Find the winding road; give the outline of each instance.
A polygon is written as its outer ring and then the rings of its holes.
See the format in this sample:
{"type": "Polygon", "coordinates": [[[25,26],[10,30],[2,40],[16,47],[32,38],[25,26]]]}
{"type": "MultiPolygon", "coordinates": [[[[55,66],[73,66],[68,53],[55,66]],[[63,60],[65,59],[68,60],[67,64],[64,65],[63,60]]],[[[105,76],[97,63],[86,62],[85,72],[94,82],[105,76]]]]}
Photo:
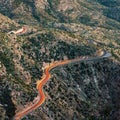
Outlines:
{"type": "Polygon", "coordinates": [[[19,35],[20,34],[24,34],[26,31],[26,27],[23,27],[21,28],[16,31],[12,31],[8,32],[8,35],[13,33],[14,34],[19,35]]]}
{"type": "Polygon", "coordinates": [[[39,95],[39,97],[38,101],[29,107],[28,107],[17,113],[16,114],[14,118],[14,120],[19,120],[24,117],[24,116],[28,114],[32,111],[36,109],[44,103],[45,99],[45,95],[43,91],[43,87],[46,83],[51,77],[50,71],[54,68],[60,66],[72,63],[75,63],[81,61],[92,61],[105,58],[110,57],[111,55],[110,53],[104,52],[105,53],[101,56],[92,58],[82,57],[76,59],[68,60],[61,61],[52,63],[46,67],[43,75],[41,80],[37,81],[37,88],[39,93],[38,97],[39,95]]]}

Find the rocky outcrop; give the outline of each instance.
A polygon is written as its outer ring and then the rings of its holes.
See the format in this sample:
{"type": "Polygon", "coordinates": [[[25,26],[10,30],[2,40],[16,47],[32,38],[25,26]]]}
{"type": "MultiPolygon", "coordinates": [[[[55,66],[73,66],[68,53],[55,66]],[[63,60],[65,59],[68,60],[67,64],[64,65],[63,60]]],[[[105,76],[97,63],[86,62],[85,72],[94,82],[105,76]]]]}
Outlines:
{"type": "Polygon", "coordinates": [[[44,9],[49,7],[49,5],[47,1],[48,0],[35,0],[35,5],[37,10],[39,10],[43,9],[44,11],[44,9]]]}

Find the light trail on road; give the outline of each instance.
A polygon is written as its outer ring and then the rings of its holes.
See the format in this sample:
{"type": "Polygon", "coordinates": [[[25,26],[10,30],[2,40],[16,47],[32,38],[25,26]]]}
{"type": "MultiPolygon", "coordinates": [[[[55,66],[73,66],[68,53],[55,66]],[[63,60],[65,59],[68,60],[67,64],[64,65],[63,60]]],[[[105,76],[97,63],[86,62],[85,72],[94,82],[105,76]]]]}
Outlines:
{"type": "Polygon", "coordinates": [[[29,107],[24,109],[24,110],[17,113],[16,114],[14,118],[14,120],[19,120],[24,117],[24,116],[28,114],[32,111],[36,109],[44,103],[45,99],[45,95],[43,91],[43,87],[46,83],[51,77],[50,71],[54,68],[56,68],[56,67],[72,63],[75,63],[81,61],[93,61],[98,59],[110,57],[112,55],[109,53],[105,53],[101,56],[92,58],[84,57],[82,57],[70,60],[59,61],[57,62],[52,63],[46,67],[43,75],[41,80],[37,81],[37,86],[36,86],[38,90],[39,94],[39,100],[35,103],[29,107]]]}

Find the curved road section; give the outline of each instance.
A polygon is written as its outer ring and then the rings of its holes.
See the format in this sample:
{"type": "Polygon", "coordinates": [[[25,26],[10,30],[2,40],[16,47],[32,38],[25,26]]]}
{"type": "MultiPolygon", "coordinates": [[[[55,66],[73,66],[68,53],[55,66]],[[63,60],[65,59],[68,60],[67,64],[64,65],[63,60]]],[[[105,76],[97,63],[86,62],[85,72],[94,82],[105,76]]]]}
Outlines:
{"type": "Polygon", "coordinates": [[[92,61],[104,58],[110,57],[111,55],[110,53],[104,52],[105,53],[101,56],[93,58],[83,57],[75,59],[62,61],[52,63],[48,66],[45,68],[45,71],[43,75],[41,80],[37,81],[37,88],[39,93],[39,97],[38,101],[29,107],[24,109],[24,110],[17,113],[16,114],[14,118],[15,120],[19,120],[32,111],[36,109],[44,103],[45,99],[45,95],[43,91],[43,87],[46,83],[51,77],[50,71],[54,68],[60,66],[72,63],[75,63],[81,61],[92,61]]]}
{"type": "Polygon", "coordinates": [[[8,34],[8,35],[13,33],[14,34],[19,35],[20,34],[24,34],[26,31],[26,27],[21,27],[23,28],[16,30],[18,31],[10,31],[8,34]]]}

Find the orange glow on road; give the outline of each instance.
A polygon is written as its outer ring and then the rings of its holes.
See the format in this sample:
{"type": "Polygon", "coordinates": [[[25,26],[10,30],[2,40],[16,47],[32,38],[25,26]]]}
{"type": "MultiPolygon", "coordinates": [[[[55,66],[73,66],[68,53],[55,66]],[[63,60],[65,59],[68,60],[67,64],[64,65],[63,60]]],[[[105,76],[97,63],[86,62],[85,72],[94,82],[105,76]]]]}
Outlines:
{"type": "Polygon", "coordinates": [[[66,60],[64,61],[56,62],[52,63],[46,67],[46,68],[41,80],[37,81],[37,87],[39,94],[39,101],[31,106],[27,108],[24,109],[24,110],[17,113],[16,114],[14,118],[15,120],[19,120],[29,113],[37,108],[43,104],[45,100],[45,96],[43,91],[43,87],[46,83],[51,77],[51,74],[49,73],[51,69],[52,69],[58,66],[62,65],[67,64],[72,61],[74,60],[66,60]]]}
{"type": "Polygon", "coordinates": [[[43,87],[46,83],[51,77],[50,71],[54,68],[60,66],[67,64],[68,64],[80,61],[86,61],[84,60],[89,61],[93,60],[92,61],[97,59],[109,57],[112,56],[108,53],[104,54],[103,56],[95,57],[96,58],[81,57],[74,59],[70,60],[66,60],[52,63],[46,67],[43,75],[41,80],[37,81],[37,86],[36,86],[38,90],[39,94],[39,98],[38,101],[29,107],[28,107],[17,113],[16,114],[14,118],[15,120],[19,120],[32,111],[36,109],[44,103],[45,99],[45,95],[43,91],[43,87]]]}

